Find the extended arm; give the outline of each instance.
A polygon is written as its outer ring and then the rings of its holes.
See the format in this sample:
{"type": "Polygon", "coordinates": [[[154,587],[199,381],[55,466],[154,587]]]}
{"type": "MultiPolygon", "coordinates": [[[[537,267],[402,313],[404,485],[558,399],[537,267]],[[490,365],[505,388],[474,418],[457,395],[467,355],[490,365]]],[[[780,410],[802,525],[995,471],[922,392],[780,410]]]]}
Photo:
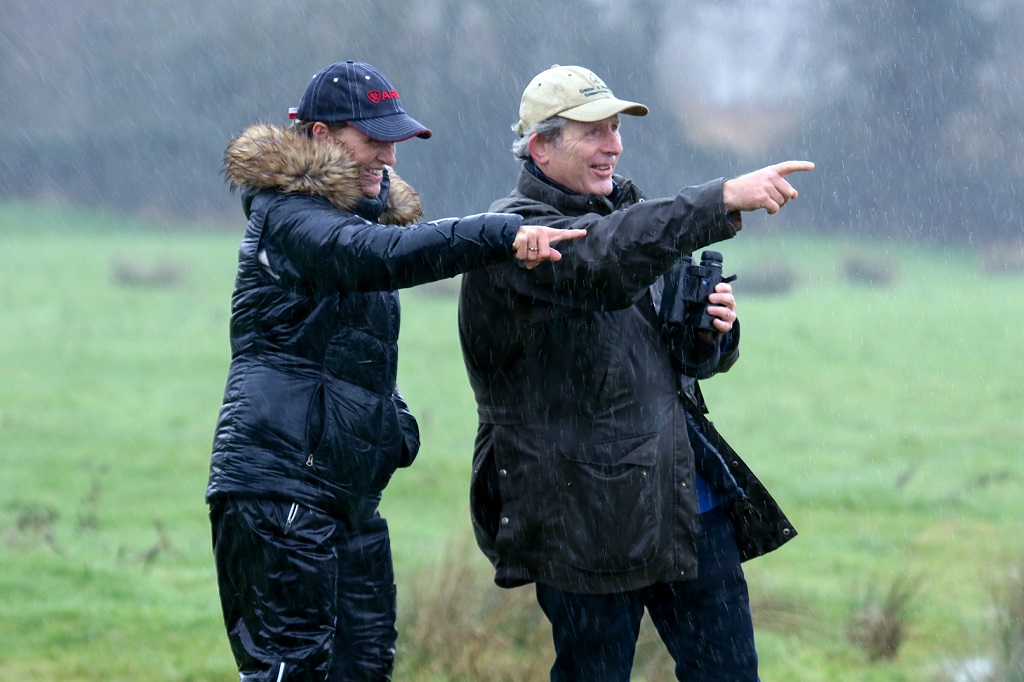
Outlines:
{"type": "Polygon", "coordinates": [[[501,287],[529,298],[532,305],[540,303],[571,310],[613,310],[630,306],[666,271],[684,254],[696,248],[734,236],[737,226],[722,208],[721,196],[722,180],[686,188],[674,197],[640,202],[608,213],[581,210],[579,214],[569,215],[543,202],[524,199],[500,208],[521,214],[525,221],[563,229],[584,228],[588,232],[586,238],[559,245],[563,257],[556,267],[540,267],[528,273],[519,268],[504,266],[490,270],[501,287]]]}
{"type": "Polygon", "coordinates": [[[400,289],[443,279],[477,268],[515,258],[531,268],[543,262],[561,258],[551,244],[585,235],[581,230],[561,231],[534,225],[524,225],[520,215],[489,213],[404,226],[376,224],[334,209],[315,197],[296,196],[279,200],[290,203],[283,220],[265,233],[262,249],[269,268],[294,282],[317,288],[344,291],[367,291],[400,289]]]}

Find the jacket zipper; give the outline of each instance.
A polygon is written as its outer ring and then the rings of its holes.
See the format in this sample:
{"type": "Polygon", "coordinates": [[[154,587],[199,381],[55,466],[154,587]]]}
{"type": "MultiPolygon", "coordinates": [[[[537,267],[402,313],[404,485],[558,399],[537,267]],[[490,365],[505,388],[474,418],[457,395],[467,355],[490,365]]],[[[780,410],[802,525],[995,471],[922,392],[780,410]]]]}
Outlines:
{"type": "Polygon", "coordinates": [[[298,503],[292,503],[288,516],[286,520],[285,531],[287,532],[294,521],[297,515],[298,509],[298,503]]]}

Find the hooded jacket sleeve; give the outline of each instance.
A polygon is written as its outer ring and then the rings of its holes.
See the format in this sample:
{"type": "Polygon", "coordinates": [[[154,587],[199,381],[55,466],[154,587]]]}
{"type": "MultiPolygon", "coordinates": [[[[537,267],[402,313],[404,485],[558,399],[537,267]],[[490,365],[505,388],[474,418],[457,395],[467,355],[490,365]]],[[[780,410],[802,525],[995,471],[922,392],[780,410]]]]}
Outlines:
{"type": "Polygon", "coordinates": [[[451,277],[470,270],[507,260],[511,257],[513,240],[523,218],[509,214],[482,214],[403,226],[377,224],[334,208],[326,200],[306,195],[280,195],[268,208],[267,228],[263,232],[260,248],[270,269],[291,284],[326,290],[351,291],[371,291],[400,289],[451,277]]]}
{"type": "Polygon", "coordinates": [[[696,331],[692,329],[682,330],[682,340],[669,339],[669,344],[674,360],[679,362],[679,369],[685,376],[697,379],[706,379],[716,374],[727,372],[739,358],[739,345],[740,329],[739,320],[736,320],[731,331],[710,343],[697,338],[696,331]]]}

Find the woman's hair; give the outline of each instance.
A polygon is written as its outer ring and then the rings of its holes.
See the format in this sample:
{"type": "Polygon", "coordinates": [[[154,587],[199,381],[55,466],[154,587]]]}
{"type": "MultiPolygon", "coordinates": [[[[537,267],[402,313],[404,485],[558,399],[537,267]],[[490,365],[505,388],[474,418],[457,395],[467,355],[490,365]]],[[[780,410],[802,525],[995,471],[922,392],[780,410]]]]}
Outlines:
{"type": "Polygon", "coordinates": [[[523,135],[514,141],[511,150],[515,157],[522,160],[527,160],[531,158],[529,148],[529,139],[535,133],[541,136],[548,142],[557,146],[561,141],[563,130],[568,120],[560,116],[553,116],[531,126],[524,131],[523,135]]]}
{"type": "MultiPolygon", "coordinates": [[[[312,128],[316,121],[305,121],[295,120],[292,124],[291,129],[304,136],[312,137],[312,128]]],[[[322,122],[330,131],[334,132],[348,126],[347,122],[322,122]]]]}

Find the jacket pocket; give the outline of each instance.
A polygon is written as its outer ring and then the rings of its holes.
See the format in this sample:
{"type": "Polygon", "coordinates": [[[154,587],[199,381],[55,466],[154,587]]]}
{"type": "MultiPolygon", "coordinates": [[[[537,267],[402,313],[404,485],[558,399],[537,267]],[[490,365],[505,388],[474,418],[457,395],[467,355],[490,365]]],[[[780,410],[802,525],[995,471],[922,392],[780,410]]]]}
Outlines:
{"type": "Polygon", "coordinates": [[[619,572],[634,569],[653,561],[658,550],[659,522],[657,515],[657,489],[655,478],[659,439],[657,434],[646,434],[625,439],[584,445],[562,451],[556,467],[554,504],[559,513],[554,522],[563,526],[564,546],[568,562],[580,569],[596,572],[619,572]]]}
{"type": "Polygon", "coordinates": [[[314,466],[315,458],[322,444],[325,430],[326,401],[326,394],[324,386],[320,384],[314,390],[308,406],[305,432],[305,453],[307,466],[314,466]]]}
{"type": "Polygon", "coordinates": [[[378,495],[384,488],[398,466],[402,452],[402,435],[396,410],[390,396],[383,396],[362,388],[348,384],[333,387],[329,383],[326,387],[324,423],[322,442],[314,453],[317,467],[321,467],[318,477],[348,494],[363,497],[378,495]]]}

